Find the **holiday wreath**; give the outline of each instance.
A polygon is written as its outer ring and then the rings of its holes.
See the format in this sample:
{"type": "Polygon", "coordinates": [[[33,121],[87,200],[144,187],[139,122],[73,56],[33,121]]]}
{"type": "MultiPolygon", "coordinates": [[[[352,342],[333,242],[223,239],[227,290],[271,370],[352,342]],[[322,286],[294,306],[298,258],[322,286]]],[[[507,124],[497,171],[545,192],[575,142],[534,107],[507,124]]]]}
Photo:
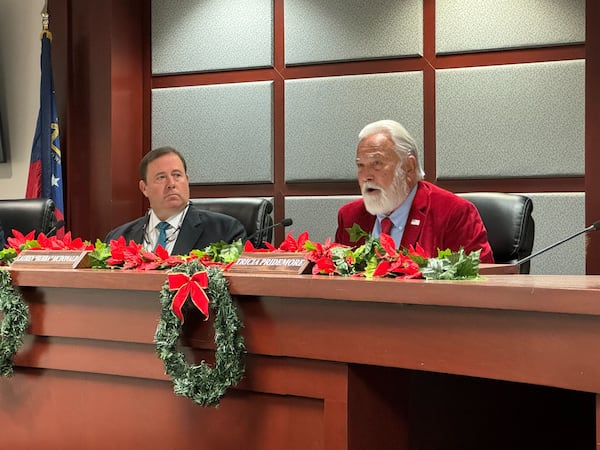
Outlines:
{"type": "Polygon", "coordinates": [[[191,260],[171,270],[168,279],[162,287],[160,298],[162,311],[155,335],[155,340],[158,357],[164,362],[165,372],[172,378],[175,393],[191,399],[195,402],[204,406],[217,405],[227,389],[239,382],[244,372],[242,359],[245,349],[243,337],[239,334],[242,325],[228,289],[227,282],[222,271],[215,267],[206,268],[197,260],[191,260]],[[208,314],[208,304],[214,313],[214,336],[216,347],[214,369],[203,361],[197,365],[187,364],[184,354],[176,348],[183,325],[183,316],[181,312],[181,301],[185,302],[188,292],[193,303],[208,314]],[[207,287],[211,301],[201,305],[203,298],[202,287],[207,287]],[[207,273],[207,278],[198,276],[207,273]]]}
{"type": "Polygon", "coordinates": [[[160,292],[161,313],[154,340],[158,357],[163,361],[165,373],[171,377],[176,394],[186,397],[203,406],[217,406],[228,388],[238,383],[244,374],[243,355],[245,351],[244,339],[240,332],[242,325],[228,288],[228,283],[222,273],[230,254],[239,255],[232,248],[241,247],[241,243],[219,245],[228,247],[228,252],[218,252],[219,244],[214,244],[201,251],[197,250],[186,256],[170,255],[160,246],[153,252],[145,251],[141,245],[132,241],[128,243],[121,237],[108,245],[97,240],[94,251],[90,255],[92,268],[114,268],[144,270],[168,269],[167,278],[160,292]],[[202,360],[199,364],[189,364],[184,354],[177,347],[183,328],[185,307],[189,298],[208,320],[210,310],[214,313],[214,341],[216,346],[214,368],[202,360]]]}

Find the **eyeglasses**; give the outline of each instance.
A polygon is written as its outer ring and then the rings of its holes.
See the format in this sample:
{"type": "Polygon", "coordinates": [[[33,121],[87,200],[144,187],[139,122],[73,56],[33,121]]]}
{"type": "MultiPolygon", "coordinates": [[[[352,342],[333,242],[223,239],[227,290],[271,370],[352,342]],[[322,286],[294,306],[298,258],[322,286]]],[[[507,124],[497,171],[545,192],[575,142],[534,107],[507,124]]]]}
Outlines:
{"type": "MultiPolygon", "coordinates": [[[[182,213],[177,227],[173,228],[171,225],[165,232],[166,236],[165,243],[166,248],[171,242],[175,241],[181,228],[186,214],[182,213]]],[[[144,227],[143,244],[142,242],[144,248],[149,251],[153,251],[155,246],[152,246],[152,242],[150,234],[155,229],[149,229],[148,224],[150,220],[150,212],[148,212],[147,217],[146,223],[144,227]]]]}

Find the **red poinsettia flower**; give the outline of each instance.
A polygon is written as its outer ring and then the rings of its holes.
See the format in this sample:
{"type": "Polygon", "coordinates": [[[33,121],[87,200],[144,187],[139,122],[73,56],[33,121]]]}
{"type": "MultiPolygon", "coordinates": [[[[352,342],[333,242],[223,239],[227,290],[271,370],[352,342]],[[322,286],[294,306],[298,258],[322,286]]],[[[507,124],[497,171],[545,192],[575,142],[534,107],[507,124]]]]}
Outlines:
{"type": "Polygon", "coordinates": [[[315,260],[314,261],[314,265],[312,269],[312,275],[325,274],[332,274],[336,272],[336,267],[331,257],[325,255],[315,260]]]}
{"type": "Polygon", "coordinates": [[[152,255],[151,258],[155,258],[157,257],[160,259],[165,260],[169,258],[169,254],[167,250],[161,245],[163,244],[159,244],[156,248],[154,252],[155,252],[155,256],[153,253],[143,250],[143,248],[142,247],[141,251],[145,258],[147,254],[152,255]]]}
{"type": "Polygon", "coordinates": [[[327,247],[318,242],[317,243],[313,243],[314,247],[314,249],[308,253],[306,257],[309,261],[314,262],[315,262],[326,256],[327,251],[326,249],[327,247]]]}
{"type": "Polygon", "coordinates": [[[399,254],[393,259],[385,259],[379,262],[373,274],[373,277],[397,276],[402,276],[402,278],[421,278],[422,276],[418,265],[410,257],[399,254]]]}
{"type": "Polygon", "coordinates": [[[23,235],[20,231],[13,229],[12,232],[12,237],[7,237],[8,246],[18,251],[22,250],[22,248],[26,246],[27,242],[30,241],[35,240],[35,230],[33,230],[29,233],[27,235],[23,235]]]}
{"type": "Polygon", "coordinates": [[[137,267],[142,263],[142,259],[140,255],[141,245],[136,243],[132,240],[127,244],[123,236],[121,236],[116,240],[111,240],[110,244],[111,256],[106,261],[109,266],[121,266],[125,269],[131,269],[137,267]]]}
{"type": "Polygon", "coordinates": [[[388,234],[382,233],[380,236],[380,242],[383,248],[389,257],[396,257],[398,254],[394,240],[388,234]]]}
{"type": "Polygon", "coordinates": [[[416,249],[412,244],[409,247],[409,254],[420,256],[427,259],[431,257],[420,245],[417,241],[416,245],[416,249]]]}
{"type": "Polygon", "coordinates": [[[107,266],[120,267],[124,269],[149,270],[166,269],[186,262],[186,257],[177,255],[169,255],[168,251],[160,245],[152,252],[145,250],[142,245],[130,240],[128,245],[122,236],[110,242],[111,255],[106,261],[107,266]]]}
{"type": "Polygon", "coordinates": [[[297,240],[292,236],[293,230],[287,234],[285,239],[280,245],[278,249],[282,251],[293,252],[304,252],[305,250],[304,245],[308,240],[309,235],[306,231],[300,234],[297,240]]]}
{"type": "Polygon", "coordinates": [[[161,270],[162,269],[173,267],[184,263],[188,261],[185,257],[178,255],[171,255],[167,258],[162,260],[160,266],[161,270]]]}
{"type": "Polygon", "coordinates": [[[255,248],[252,242],[248,240],[244,244],[243,251],[246,252],[270,252],[278,250],[273,245],[268,242],[263,242],[263,244],[268,248],[255,248]]]}
{"type": "Polygon", "coordinates": [[[379,276],[379,277],[388,275],[390,271],[391,266],[391,262],[387,260],[383,260],[381,261],[380,261],[375,270],[373,273],[373,277],[375,277],[379,276]]]}
{"type": "Polygon", "coordinates": [[[139,249],[139,254],[140,260],[139,264],[136,268],[140,270],[157,270],[160,266],[161,259],[158,255],[159,252],[165,254],[168,258],[168,252],[163,248],[159,245],[155,251],[157,252],[156,254],[145,250],[142,248],[139,249]]]}
{"type": "Polygon", "coordinates": [[[404,256],[400,256],[392,265],[390,269],[390,273],[402,274],[404,278],[421,278],[422,274],[418,265],[410,257],[404,256]]]}
{"type": "Polygon", "coordinates": [[[78,237],[79,238],[72,239],[71,233],[69,230],[64,236],[62,240],[63,245],[66,250],[94,250],[94,245],[89,242],[87,242],[78,237]]]}
{"type": "Polygon", "coordinates": [[[348,247],[338,243],[332,243],[330,238],[327,238],[324,244],[317,242],[309,242],[314,249],[309,252],[306,257],[308,260],[315,263],[312,269],[312,274],[328,274],[337,273],[337,267],[334,261],[334,257],[331,250],[336,247],[348,247]]]}

